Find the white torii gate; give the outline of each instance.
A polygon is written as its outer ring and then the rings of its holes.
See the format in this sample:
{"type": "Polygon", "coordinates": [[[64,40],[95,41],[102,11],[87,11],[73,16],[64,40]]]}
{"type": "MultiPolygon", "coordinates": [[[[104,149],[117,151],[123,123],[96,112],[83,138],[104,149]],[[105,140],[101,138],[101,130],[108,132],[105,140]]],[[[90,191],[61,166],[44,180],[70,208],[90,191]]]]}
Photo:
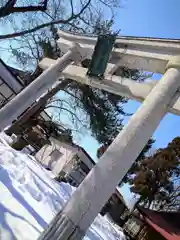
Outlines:
{"type": "Polygon", "coordinates": [[[0,126],[1,130],[13,121],[17,117],[61,76],[67,77],[83,83],[143,102],[139,109],[131,118],[128,124],[119,134],[73,195],[62,211],[58,214],[49,227],[40,238],[42,240],[67,240],[81,239],[96,216],[114,191],[115,188],[131,166],[165,115],[169,111],[180,116],[180,95],[178,91],[180,87],[180,41],[176,40],[172,40],[145,38],[121,37],[117,38],[116,42],[116,46],[113,50],[106,72],[105,79],[100,81],[87,77],[86,74],[87,69],[82,68],[76,64],[86,58],[91,58],[97,38],[95,37],[73,35],[65,32],[59,31],[60,38],[58,42],[61,48],[65,53],[63,57],[55,61],[50,59],[45,59],[40,62],[40,66],[46,70],[32,83],[3,108],[0,111],[0,126]],[[120,66],[126,66],[130,68],[162,73],[164,74],[161,80],[148,83],[138,83],[131,80],[122,78],[118,76],[118,71],[120,66]],[[112,76],[116,71],[116,75],[112,76]]]}

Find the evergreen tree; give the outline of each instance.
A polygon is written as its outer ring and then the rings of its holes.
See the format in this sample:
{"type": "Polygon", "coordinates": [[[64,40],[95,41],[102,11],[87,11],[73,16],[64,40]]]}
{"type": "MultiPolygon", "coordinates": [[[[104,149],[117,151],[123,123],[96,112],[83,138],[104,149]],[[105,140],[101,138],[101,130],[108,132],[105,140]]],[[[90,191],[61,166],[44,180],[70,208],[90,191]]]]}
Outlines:
{"type": "Polygon", "coordinates": [[[137,164],[135,169],[131,173],[131,179],[128,180],[128,182],[131,186],[131,190],[132,192],[140,195],[141,202],[157,209],[157,208],[162,209],[166,209],[168,205],[172,206],[173,201],[175,204],[175,197],[179,197],[179,190],[178,192],[179,184],[180,183],[175,180],[179,179],[180,173],[180,137],[176,137],[173,141],[169,143],[167,147],[159,150],[151,156],[144,159],[137,164]]]}
{"type": "MultiPolygon", "coordinates": [[[[97,89],[91,87],[74,81],[70,79],[65,79],[54,88],[47,93],[43,98],[38,101],[39,107],[39,111],[44,108],[49,109],[55,109],[56,118],[60,119],[62,113],[66,114],[71,117],[71,121],[75,126],[76,131],[77,129],[77,125],[91,131],[93,137],[95,137],[99,143],[105,143],[118,134],[118,132],[122,129],[123,125],[122,126],[123,117],[127,115],[123,110],[123,105],[127,102],[126,98],[109,93],[103,90],[97,89]],[[52,97],[59,91],[65,93],[69,101],[61,99],[59,96],[52,97]]],[[[61,56],[61,51],[56,42],[58,38],[57,29],[52,26],[51,27],[45,41],[43,37],[39,36],[37,37],[35,46],[39,54],[38,57],[39,60],[45,57],[56,59],[61,56]]],[[[90,28],[92,34],[109,34],[111,31],[113,20],[105,21],[100,18],[98,18],[90,28]]],[[[144,76],[136,69],[131,70],[123,67],[121,73],[122,77],[132,78],[137,81],[143,80],[144,76]]],[[[23,62],[27,62],[25,58],[29,58],[29,55],[22,51],[23,52],[13,52],[14,56],[16,56],[18,60],[22,60],[19,55],[23,56],[23,62]]],[[[32,80],[36,78],[41,72],[40,68],[38,66],[32,75],[32,80]]],[[[86,58],[82,63],[82,67],[88,67],[90,60],[86,58]]],[[[37,107],[35,107],[35,111],[37,116],[37,107]]],[[[22,125],[22,121],[19,121],[19,125],[22,125]]],[[[33,110],[29,116],[34,114],[33,110]]]]}
{"type": "MultiPolygon", "coordinates": [[[[142,160],[146,158],[146,153],[151,149],[152,145],[154,142],[154,140],[152,139],[150,139],[139,155],[138,157],[129,170],[120,183],[120,185],[124,183],[129,183],[131,181],[132,177],[133,176],[135,171],[139,168],[139,164],[140,164],[142,160]]],[[[98,147],[97,153],[97,157],[100,158],[104,153],[110,145],[114,139],[114,137],[110,138],[109,137],[108,141],[105,142],[105,144],[102,144],[99,149],[98,147]]]]}

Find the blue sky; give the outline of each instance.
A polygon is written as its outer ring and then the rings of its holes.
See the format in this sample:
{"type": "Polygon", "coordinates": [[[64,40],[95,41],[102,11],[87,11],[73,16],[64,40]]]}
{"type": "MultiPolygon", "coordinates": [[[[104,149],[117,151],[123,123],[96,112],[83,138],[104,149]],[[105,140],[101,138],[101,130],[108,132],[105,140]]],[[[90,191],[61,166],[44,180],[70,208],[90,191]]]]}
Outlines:
{"type": "MultiPolygon", "coordinates": [[[[156,37],[169,38],[176,38],[180,39],[180,1],[178,0],[126,0],[122,2],[123,6],[118,12],[115,23],[115,29],[121,29],[121,35],[140,36],[156,37]]],[[[156,140],[155,147],[157,148],[166,146],[168,142],[172,140],[176,136],[180,135],[179,121],[179,117],[171,114],[168,114],[161,123],[154,135],[154,137],[156,140]]],[[[138,103],[130,102],[127,107],[130,111],[135,111],[139,105],[138,103]]]]}
{"type": "MultiPolygon", "coordinates": [[[[168,38],[180,38],[180,0],[126,0],[122,1],[122,7],[117,14],[114,29],[121,29],[121,35],[140,36],[146,36],[168,38]]],[[[156,140],[155,147],[157,148],[166,146],[168,142],[172,140],[176,136],[180,135],[179,121],[179,117],[171,114],[167,114],[167,115],[161,123],[154,135],[156,140]]],[[[94,158],[95,156],[97,145],[96,141],[87,135],[83,140],[79,141],[84,147],[94,158]]],[[[135,112],[140,105],[139,103],[133,101],[129,101],[125,108],[129,112],[135,112]]],[[[158,76],[156,74],[156,79],[158,76]]],[[[124,121],[127,122],[127,119],[124,121]]]]}
{"type": "MultiPolygon", "coordinates": [[[[180,0],[121,0],[122,4],[122,8],[117,12],[115,24],[114,28],[117,30],[121,29],[120,35],[137,36],[159,37],[162,38],[175,38],[180,39],[180,0]]],[[[163,147],[176,136],[180,136],[180,117],[171,114],[167,114],[154,134],[154,137],[156,141],[154,145],[155,148],[163,147]]],[[[96,141],[89,136],[85,136],[79,143],[86,149],[93,158],[95,158],[96,152],[98,145],[96,141]]],[[[125,108],[129,112],[135,112],[140,105],[139,103],[133,101],[129,101],[125,108]]],[[[131,196],[128,187],[124,186],[121,190],[125,198],[129,202],[131,196]]],[[[129,120],[125,119],[125,123],[129,120]]],[[[156,79],[158,76],[156,74],[156,79]]]]}

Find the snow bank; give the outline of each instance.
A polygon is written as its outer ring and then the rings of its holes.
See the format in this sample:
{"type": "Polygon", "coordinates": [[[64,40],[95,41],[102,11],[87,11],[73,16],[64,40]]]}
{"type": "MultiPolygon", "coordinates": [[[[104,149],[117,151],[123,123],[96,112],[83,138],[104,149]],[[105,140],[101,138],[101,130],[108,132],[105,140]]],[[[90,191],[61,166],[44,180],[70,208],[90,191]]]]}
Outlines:
{"type": "MultiPolygon", "coordinates": [[[[23,153],[15,151],[6,144],[5,140],[0,139],[0,144],[0,239],[5,240],[35,240],[55,215],[70,197],[75,189],[68,184],[56,182],[43,167],[36,162],[34,158],[23,153]]],[[[95,220],[85,236],[84,240],[124,240],[123,233],[119,231],[105,218],[99,215],[95,220]]]]}

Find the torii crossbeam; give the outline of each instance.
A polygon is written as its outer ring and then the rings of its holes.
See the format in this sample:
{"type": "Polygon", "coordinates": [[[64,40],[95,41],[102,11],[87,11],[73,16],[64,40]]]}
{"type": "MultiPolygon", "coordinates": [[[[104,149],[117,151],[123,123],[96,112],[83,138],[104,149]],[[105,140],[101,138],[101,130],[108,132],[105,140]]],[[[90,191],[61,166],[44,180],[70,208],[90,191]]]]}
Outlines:
{"type": "Polygon", "coordinates": [[[110,146],[76,191],[64,208],[54,219],[47,230],[41,235],[40,240],[69,240],[82,239],[86,231],[93,221],[96,216],[114,191],[115,188],[131,166],[156,129],[162,119],[168,111],[180,115],[180,96],[178,90],[180,86],[180,40],[122,37],[117,38],[106,72],[104,80],[100,81],[87,77],[86,74],[87,69],[80,67],[78,63],[85,59],[90,59],[96,42],[97,37],[92,37],[79,35],[75,35],[65,32],[59,31],[60,38],[58,43],[65,54],[59,59],[55,61],[48,59],[44,59],[39,65],[46,70],[33,82],[4,107],[0,111],[0,126],[1,130],[8,125],[25,110],[31,104],[38,98],[61,76],[68,77],[86,84],[137,100],[143,102],[140,107],[110,146]],[[118,76],[119,68],[123,66],[135,69],[135,68],[152,72],[164,73],[162,80],[148,83],[136,83],[131,80],[122,78],[118,76]]]}

